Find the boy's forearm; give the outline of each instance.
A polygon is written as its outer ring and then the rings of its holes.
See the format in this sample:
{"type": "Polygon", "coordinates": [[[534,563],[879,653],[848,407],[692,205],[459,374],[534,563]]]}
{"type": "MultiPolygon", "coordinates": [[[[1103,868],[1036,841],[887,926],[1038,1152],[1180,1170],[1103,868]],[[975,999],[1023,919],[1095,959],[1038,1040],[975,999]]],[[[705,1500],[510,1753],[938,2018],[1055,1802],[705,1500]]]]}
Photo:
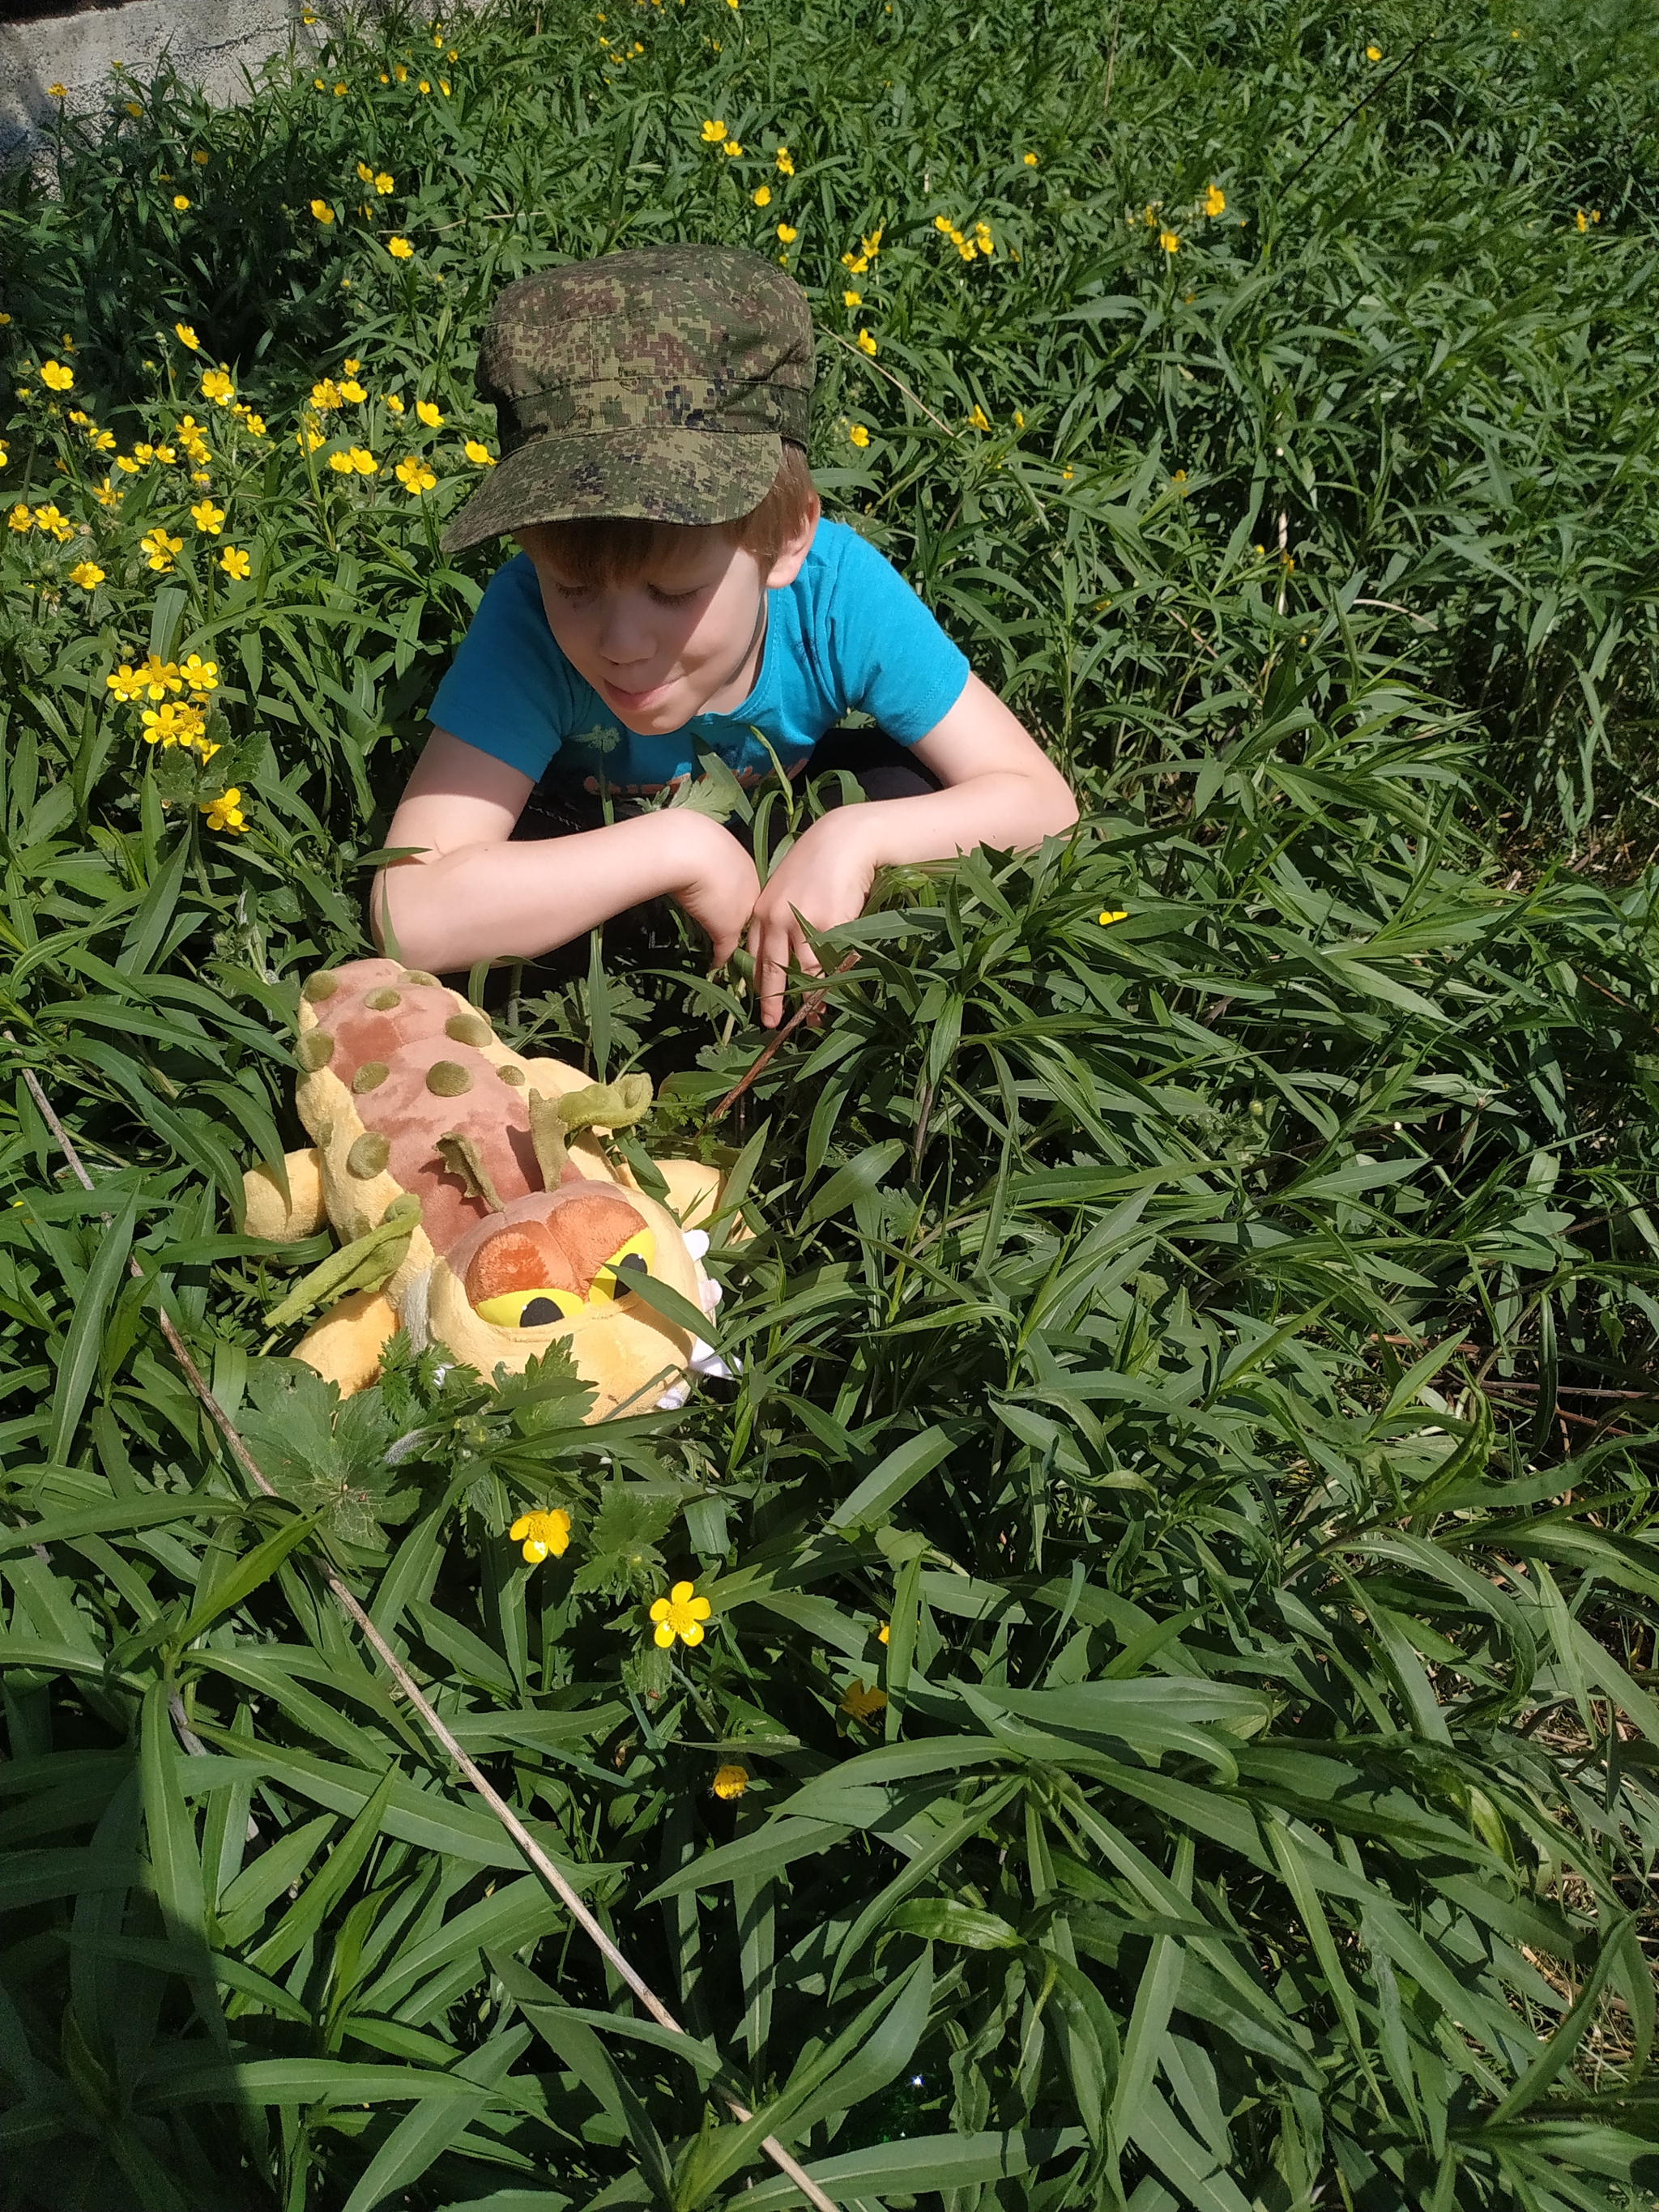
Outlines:
{"type": "Polygon", "coordinates": [[[995,772],[933,793],[837,809],[823,819],[823,826],[836,824],[836,834],[853,837],[872,868],[951,858],[983,845],[1013,852],[1036,846],[1047,836],[1062,833],[1078,819],[1078,804],[1056,770],[1042,780],[1015,773],[995,772]]]}
{"type": "MultiPolygon", "coordinates": [[[[699,909],[729,902],[714,879],[747,858],[720,826],[683,810],[665,810],[571,836],[538,841],[484,843],[389,868],[379,878],[371,902],[371,923],[385,943],[384,904],[389,899],[392,942],[408,963],[438,973],[470,967],[478,961],[535,957],[584,933],[627,908],[660,896],[673,896],[720,935],[714,917],[699,909]]],[[[733,886],[729,902],[742,904],[741,886],[733,886]]]]}

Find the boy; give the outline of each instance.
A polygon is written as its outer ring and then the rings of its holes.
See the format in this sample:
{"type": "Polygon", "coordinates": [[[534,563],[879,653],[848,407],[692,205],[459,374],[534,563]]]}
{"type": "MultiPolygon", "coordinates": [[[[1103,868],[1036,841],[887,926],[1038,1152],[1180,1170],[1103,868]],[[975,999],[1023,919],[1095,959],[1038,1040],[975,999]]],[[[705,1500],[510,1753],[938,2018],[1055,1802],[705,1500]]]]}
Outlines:
{"type": "Polygon", "coordinates": [[[885,560],[848,526],[823,520],[805,459],[814,354],[807,301],[781,268],[744,249],[685,245],[615,254],[520,280],[497,299],[479,357],[478,389],[497,409],[501,460],[444,534],[448,552],[508,532],[522,549],[493,579],[431,708],[434,729],[393,817],[386,842],[421,851],[384,872],[374,888],[376,927],[388,902],[399,957],[433,971],[458,970],[481,960],[537,957],[642,902],[667,895],[708,933],[717,966],[745,939],[766,1026],[778,1023],[788,969],[819,973],[807,936],[859,915],[878,866],[950,857],[984,842],[1020,848],[1071,825],[1078,811],[1065,780],[885,560]],[[866,803],[834,809],[805,830],[762,887],[750,854],[726,828],[690,808],[639,809],[636,799],[700,772],[698,751],[718,753],[745,782],[781,764],[791,775],[861,762],[866,803]],[[853,708],[866,711],[885,735],[876,742],[823,738],[853,708]]]}

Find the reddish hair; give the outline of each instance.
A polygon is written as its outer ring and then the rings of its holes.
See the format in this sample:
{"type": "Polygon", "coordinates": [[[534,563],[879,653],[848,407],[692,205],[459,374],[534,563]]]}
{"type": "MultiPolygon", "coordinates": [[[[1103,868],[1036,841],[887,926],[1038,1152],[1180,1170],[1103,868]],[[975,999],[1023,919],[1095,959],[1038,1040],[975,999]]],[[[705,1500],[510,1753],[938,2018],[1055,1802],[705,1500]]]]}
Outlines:
{"type": "Polygon", "coordinates": [[[757,507],[743,517],[708,526],[677,525],[631,517],[586,518],[524,526],[514,533],[523,549],[547,560],[575,589],[608,588],[632,581],[673,539],[704,529],[751,553],[764,574],[785,545],[810,525],[817,509],[817,497],[803,451],[785,441],[781,463],[770,490],[757,507]]]}

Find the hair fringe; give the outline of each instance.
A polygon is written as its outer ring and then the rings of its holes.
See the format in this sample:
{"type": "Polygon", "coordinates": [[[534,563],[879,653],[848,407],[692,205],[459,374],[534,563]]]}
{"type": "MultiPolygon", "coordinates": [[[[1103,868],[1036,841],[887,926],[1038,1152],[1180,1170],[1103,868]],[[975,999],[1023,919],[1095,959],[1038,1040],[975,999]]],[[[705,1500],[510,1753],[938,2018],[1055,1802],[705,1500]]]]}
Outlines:
{"type": "Polygon", "coordinates": [[[786,440],[780,469],[766,497],[747,515],[708,526],[674,525],[643,518],[595,517],[525,526],[514,533],[523,549],[546,559],[576,589],[611,588],[633,581],[670,544],[688,536],[711,532],[751,553],[764,572],[785,545],[811,522],[818,501],[804,451],[786,440]]]}

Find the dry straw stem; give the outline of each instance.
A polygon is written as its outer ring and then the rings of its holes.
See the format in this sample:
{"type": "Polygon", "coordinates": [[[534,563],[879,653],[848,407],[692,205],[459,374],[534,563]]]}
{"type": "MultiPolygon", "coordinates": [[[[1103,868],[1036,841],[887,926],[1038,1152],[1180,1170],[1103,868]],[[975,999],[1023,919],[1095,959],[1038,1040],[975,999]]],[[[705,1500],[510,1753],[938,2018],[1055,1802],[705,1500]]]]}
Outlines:
{"type": "MultiPolygon", "coordinates": [[[[340,1607],[379,1656],[411,1708],[518,1848],[529,1865],[556,1895],[656,2022],[670,2033],[691,2040],[687,2031],[642,1978],[514,1812],[467,1754],[353,1593],[331,1569],[324,1568],[325,1583],[340,1607]]],[[[164,1308],[157,1308],[160,1329],[186,1382],[252,1484],[267,1498],[277,1497],[237,1429],[216,1401],[164,1308]]],[[[31,1097],[82,1187],[89,1192],[96,1188],[33,1070],[22,1070],[31,1097]]],[[[819,2212],[838,2212],[833,2201],[775,2137],[768,2136],[761,2146],[780,2171],[819,2212]]],[[[721,2092],[722,2100],[740,2125],[749,2123],[754,2116],[740,2101],[721,2092]]],[[[129,1273],[142,1279],[142,1267],[130,1257],[129,1273]]]]}

